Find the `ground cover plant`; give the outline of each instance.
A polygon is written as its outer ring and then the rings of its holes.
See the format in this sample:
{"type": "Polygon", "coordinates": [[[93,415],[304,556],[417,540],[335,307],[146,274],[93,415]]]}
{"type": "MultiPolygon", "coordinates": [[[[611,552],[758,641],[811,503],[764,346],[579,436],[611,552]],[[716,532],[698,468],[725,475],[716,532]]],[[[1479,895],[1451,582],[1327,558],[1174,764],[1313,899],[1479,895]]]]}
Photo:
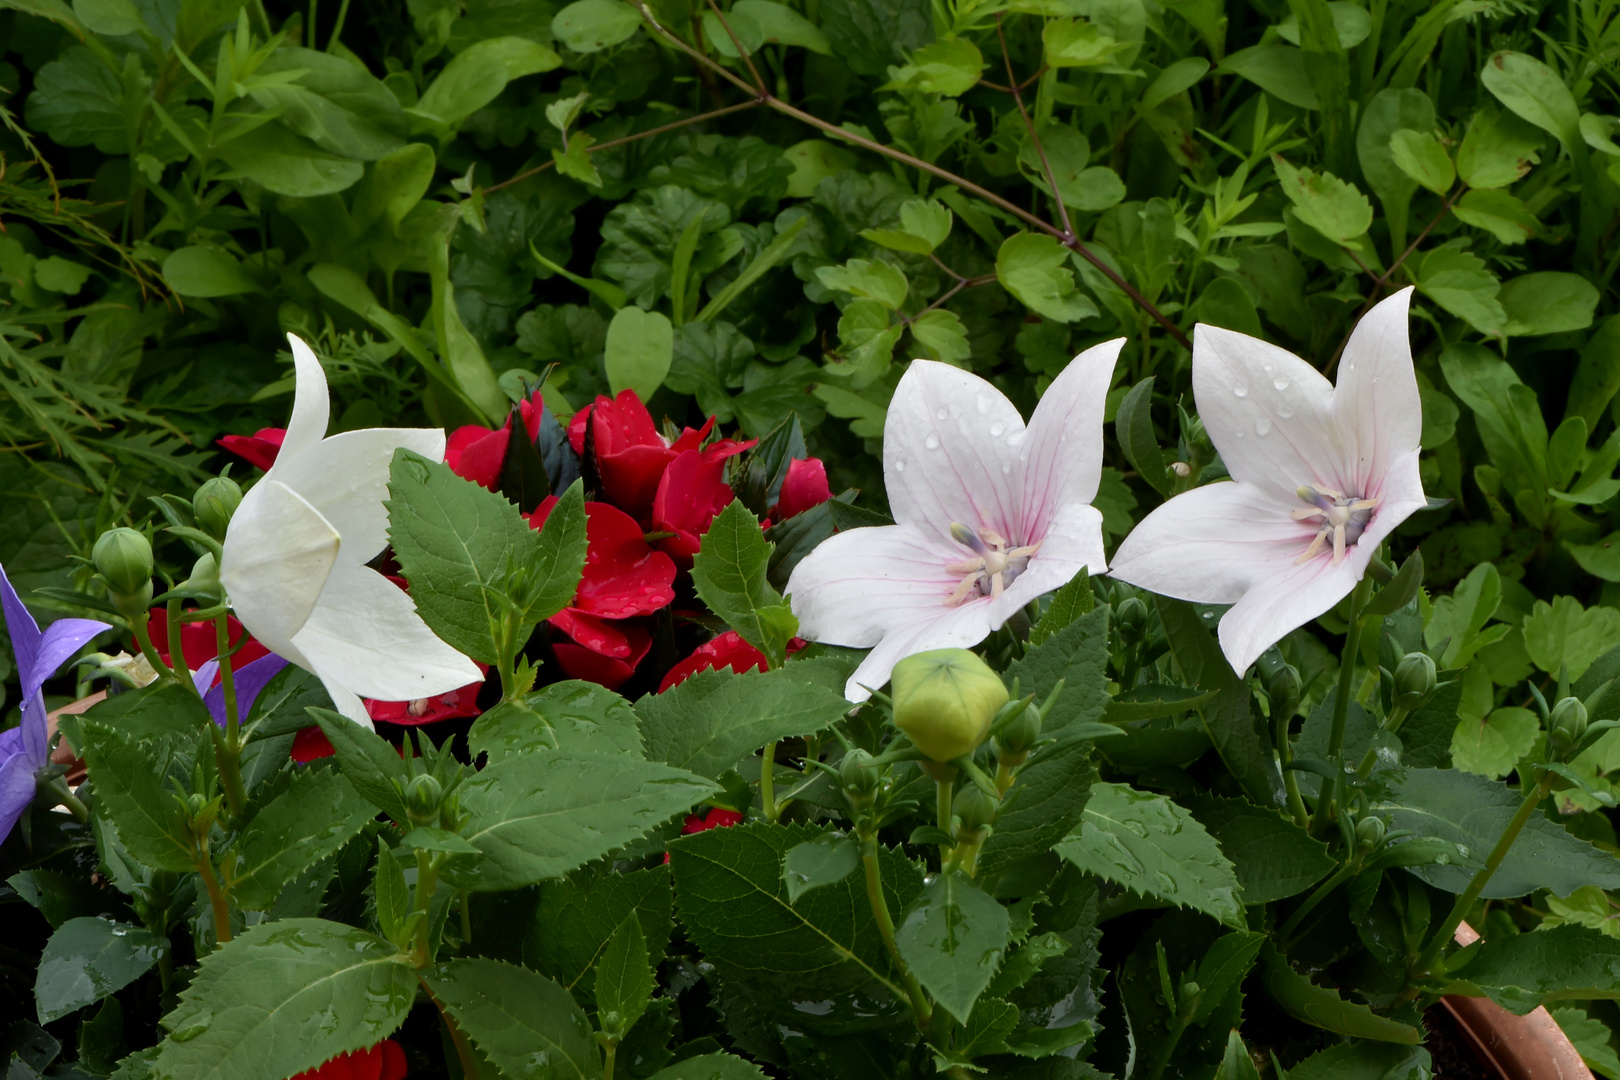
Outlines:
{"type": "Polygon", "coordinates": [[[1594,1071],[1619,1079],[1616,771],[1620,769],[1620,485],[1618,4],[1313,0],[794,0],[424,0],[297,6],[223,0],[0,0],[0,550],[6,635],[0,762],[0,1013],[9,1075],[280,1079],[296,1075],[541,1077],[1427,1077],[1424,1013],[1443,993],[1486,997],[1519,1014],[1546,1004],[1594,1071]]]}

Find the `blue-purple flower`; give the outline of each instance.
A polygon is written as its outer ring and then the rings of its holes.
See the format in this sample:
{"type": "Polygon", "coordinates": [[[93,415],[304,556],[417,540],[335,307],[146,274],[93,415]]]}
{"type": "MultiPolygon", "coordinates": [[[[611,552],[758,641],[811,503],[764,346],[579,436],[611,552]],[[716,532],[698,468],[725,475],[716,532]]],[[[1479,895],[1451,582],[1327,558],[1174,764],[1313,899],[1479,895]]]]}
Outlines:
{"type": "Polygon", "coordinates": [[[35,773],[48,764],[47,719],[42,690],[43,683],[90,640],[111,626],[96,620],[66,618],[55,621],[42,632],[0,568],[0,599],[22,686],[22,716],[20,726],[0,732],[0,840],[4,839],[35,797],[36,787],[35,773]]]}

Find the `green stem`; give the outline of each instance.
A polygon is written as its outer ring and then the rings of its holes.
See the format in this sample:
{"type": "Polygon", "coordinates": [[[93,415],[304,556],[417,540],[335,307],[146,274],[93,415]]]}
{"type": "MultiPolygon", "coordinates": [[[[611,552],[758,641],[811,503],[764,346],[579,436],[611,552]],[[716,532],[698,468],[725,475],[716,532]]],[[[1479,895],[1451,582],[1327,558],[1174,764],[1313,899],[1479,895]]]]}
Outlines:
{"type": "MultiPolygon", "coordinates": [[[[953,798],[954,778],[950,780],[936,779],[936,806],[938,827],[947,834],[951,833],[951,823],[953,815],[953,798]]],[[[941,865],[943,870],[952,852],[952,845],[941,843],[941,865]]]]}
{"type": "Polygon", "coordinates": [[[902,980],[919,1031],[926,1036],[932,1023],[932,1010],[918,982],[901,955],[896,942],[893,921],[883,897],[875,828],[869,825],[861,831],[862,855],[868,900],[884,944],[902,980]]]}
{"type": "Polygon", "coordinates": [[[171,668],[175,676],[191,686],[190,670],[183,653],[182,642],[181,601],[171,599],[167,604],[167,633],[171,668]]]}
{"type": "Polygon", "coordinates": [[[1347,714],[1359,652],[1361,633],[1361,615],[1371,591],[1373,583],[1371,576],[1364,576],[1351,593],[1348,628],[1339,674],[1326,758],[1333,767],[1333,774],[1323,779],[1311,830],[1319,834],[1335,821],[1338,780],[1343,771],[1342,750],[1347,714]]]}
{"type": "Polygon", "coordinates": [[[216,875],[208,848],[205,844],[198,851],[198,872],[203,879],[210,901],[215,929],[216,943],[221,946],[230,942],[232,937],[228,901],[216,875]]]}
{"type": "MultiPolygon", "coordinates": [[[[430,943],[430,904],[437,885],[436,867],[430,853],[424,849],[417,849],[417,877],[413,899],[413,910],[421,912],[423,916],[418,924],[417,938],[413,953],[413,961],[418,969],[425,967],[432,959],[430,943]]],[[[476,1065],[468,1076],[477,1076],[476,1065]]]]}
{"type": "Polygon", "coordinates": [[[1310,821],[1309,814],[1304,804],[1299,786],[1297,771],[1289,768],[1293,758],[1289,732],[1292,716],[1278,716],[1273,718],[1275,742],[1279,759],[1288,808],[1296,823],[1303,828],[1308,828],[1310,821]]]}
{"type": "Polygon", "coordinates": [[[217,655],[221,657],[221,674],[226,716],[226,726],[222,735],[216,727],[214,734],[216,761],[225,795],[227,807],[233,819],[239,818],[245,809],[247,799],[240,765],[243,746],[238,715],[234,678],[228,655],[228,629],[225,616],[215,618],[217,655]]]}
{"type": "Polygon", "coordinates": [[[613,1080],[614,1074],[617,1042],[610,1040],[605,1045],[603,1080],[613,1080]]]}
{"type": "MultiPolygon", "coordinates": [[[[1382,725],[1383,729],[1393,734],[1397,732],[1409,715],[1408,710],[1401,706],[1397,705],[1393,709],[1382,725]]],[[[1357,774],[1364,778],[1370,775],[1371,770],[1376,761],[1376,747],[1369,747],[1357,767],[1357,774]]]]}
{"type": "Polygon", "coordinates": [[[88,822],[89,812],[83,801],[79,800],[69,787],[64,777],[56,776],[40,788],[47,792],[69,811],[80,824],[88,822]]]}
{"type": "Polygon", "coordinates": [[[462,934],[462,942],[464,946],[470,944],[472,940],[472,930],[470,922],[469,898],[470,893],[466,890],[460,890],[459,895],[459,910],[462,934]]]}
{"type": "Polygon", "coordinates": [[[767,820],[774,823],[778,819],[780,810],[776,803],[774,793],[774,759],[778,741],[772,740],[763,748],[760,780],[762,811],[767,820]]]}
{"type": "Polygon", "coordinates": [[[423,989],[436,1008],[455,1048],[462,1072],[463,1080],[477,1080],[480,1074],[476,1056],[467,1038],[442,1004],[423,980],[418,979],[423,989]]]}
{"type": "MultiPolygon", "coordinates": [[[[1548,770],[1525,796],[1514,816],[1504,829],[1484,864],[1456,900],[1450,912],[1438,931],[1413,966],[1408,981],[1408,992],[1412,979],[1428,975],[1448,943],[1453,939],[1455,932],[1494,874],[1541,801],[1547,797],[1553,776],[1548,770]]],[[[1403,998],[1411,995],[1403,990],[1403,998]]]]}
{"type": "Polygon", "coordinates": [[[1168,1036],[1159,1043],[1159,1048],[1154,1056],[1152,1064],[1147,1074],[1148,1080],[1159,1080],[1188,1024],[1188,1018],[1178,1009],[1175,1020],[1171,1026],[1168,1036]]]}
{"type": "Polygon", "coordinates": [[[161,660],[151,641],[149,629],[149,616],[144,611],[138,620],[131,618],[132,628],[138,648],[151,667],[159,676],[174,679],[178,678],[175,672],[161,660]]]}
{"type": "Polygon", "coordinates": [[[1312,911],[1341,884],[1356,872],[1357,866],[1355,860],[1347,859],[1338,870],[1317,888],[1290,916],[1278,930],[1275,936],[1279,943],[1286,944],[1294,931],[1307,915],[1312,911]]]}

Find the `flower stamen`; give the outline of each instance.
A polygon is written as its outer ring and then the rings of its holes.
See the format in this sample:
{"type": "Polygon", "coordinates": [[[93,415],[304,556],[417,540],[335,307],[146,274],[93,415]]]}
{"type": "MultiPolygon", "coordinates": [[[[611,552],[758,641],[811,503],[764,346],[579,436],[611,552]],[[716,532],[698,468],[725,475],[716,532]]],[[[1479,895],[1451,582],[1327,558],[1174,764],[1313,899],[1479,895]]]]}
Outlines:
{"type": "Polygon", "coordinates": [[[1333,548],[1332,565],[1337,566],[1344,558],[1347,548],[1357,543],[1371,519],[1380,499],[1351,496],[1323,486],[1301,485],[1295,492],[1309,507],[1290,511],[1292,520],[1303,522],[1318,518],[1321,522],[1319,530],[1306,550],[1295,561],[1297,566],[1317,556],[1330,539],[1333,548]]]}
{"type": "Polygon", "coordinates": [[[974,553],[973,558],[950,563],[945,568],[948,573],[964,575],[945,601],[945,606],[956,607],[975,594],[997,599],[1027,567],[1028,561],[1039,551],[1040,543],[1009,548],[1007,540],[993,529],[985,528],[975,531],[960,523],[952,523],[951,534],[954,540],[974,553]]]}

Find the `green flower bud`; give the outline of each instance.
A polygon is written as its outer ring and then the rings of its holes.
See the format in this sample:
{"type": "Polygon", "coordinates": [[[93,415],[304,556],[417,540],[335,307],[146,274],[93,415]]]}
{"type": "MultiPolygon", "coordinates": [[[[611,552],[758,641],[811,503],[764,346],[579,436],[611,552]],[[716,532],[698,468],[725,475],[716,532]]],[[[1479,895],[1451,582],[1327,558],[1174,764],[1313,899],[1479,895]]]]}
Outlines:
{"type": "Polygon", "coordinates": [[[1146,631],[1149,619],[1148,609],[1141,599],[1133,595],[1123,600],[1115,610],[1114,620],[1120,636],[1126,641],[1133,642],[1140,639],[1146,631]]]}
{"type": "Polygon", "coordinates": [[[203,555],[196,560],[188,579],[185,583],[186,587],[218,596],[220,588],[218,564],[214,555],[210,552],[203,555]]]}
{"type": "Polygon", "coordinates": [[[1038,707],[1031,704],[1004,726],[998,734],[996,739],[998,752],[1003,756],[1016,757],[1029,754],[1040,736],[1042,725],[1042,717],[1038,707]]]}
{"type": "Polygon", "coordinates": [[[1009,694],[1002,680],[980,657],[965,649],[942,649],[915,654],[898,662],[890,675],[894,722],[928,758],[944,763],[973,752],[983,741],[998,710],[1009,701],[1009,694]]]}
{"type": "Polygon", "coordinates": [[[1436,665],[1432,658],[1422,653],[1412,653],[1405,656],[1397,667],[1394,676],[1394,686],[1395,704],[1409,711],[1417,707],[1428,694],[1432,692],[1436,684],[1436,665]]]}
{"type": "Polygon", "coordinates": [[[1299,673],[1292,665],[1284,664],[1274,671],[1267,683],[1267,690],[1271,703],[1271,715],[1275,717],[1279,715],[1292,716],[1297,707],[1301,697],[1302,689],[1299,673]]]}
{"type": "Polygon", "coordinates": [[[194,514],[199,527],[217,540],[223,540],[231,518],[242,501],[243,495],[240,486],[228,477],[215,477],[204,482],[197,490],[193,499],[194,514]]]}
{"type": "Polygon", "coordinates": [[[853,797],[861,797],[870,796],[877,786],[880,779],[879,769],[873,763],[873,756],[866,751],[858,748],[848,752],[842,760],[840,775],[846,792],[853,797]]]}
{"type": "Polygon", "coordinates": [[[1382,844],[1386,831],[1386,825],[1381,818],[1370,816],[1361,819],[1356,825],[1356,841],[1358,850],[1364,853],[1374,851],[1382,844]]]}
{"type": "Polygon", "coordinates": [[[407,784],[404,792],[406,805],[411,822],[418,826],[435,826],[438,821],[442,789],[438,780],[430,775],[424,774],[412,778],[407,784]]]}
{"type": "Polygon", "coordinates": [[[115,596],[139,596],[144,592],[146,599],[150,599],[154,563],[151,545],[145,536],[134,528],[118,527],[103,533],[94,545],[92,559],[97,569],[106,580],[115,596]]]}
{"type": "Polygon", "coordinates": [[[1549,723],[1551,741],[1559,751],[1567,751],[1578,745],[1586,733],[1589,717],[1587,708],[1578,698],[1566,697],[1557,702],[1551,713],[1549,723]]]}
{"type": "Polygon", "coordinates": [[[975,784],[969,783],[955,798],[952,809],[954,815],[960,818],[962,829],[967,832],[976,832],[993,824],[999,812],[1001,802],[985,792],[975,784]]]}

